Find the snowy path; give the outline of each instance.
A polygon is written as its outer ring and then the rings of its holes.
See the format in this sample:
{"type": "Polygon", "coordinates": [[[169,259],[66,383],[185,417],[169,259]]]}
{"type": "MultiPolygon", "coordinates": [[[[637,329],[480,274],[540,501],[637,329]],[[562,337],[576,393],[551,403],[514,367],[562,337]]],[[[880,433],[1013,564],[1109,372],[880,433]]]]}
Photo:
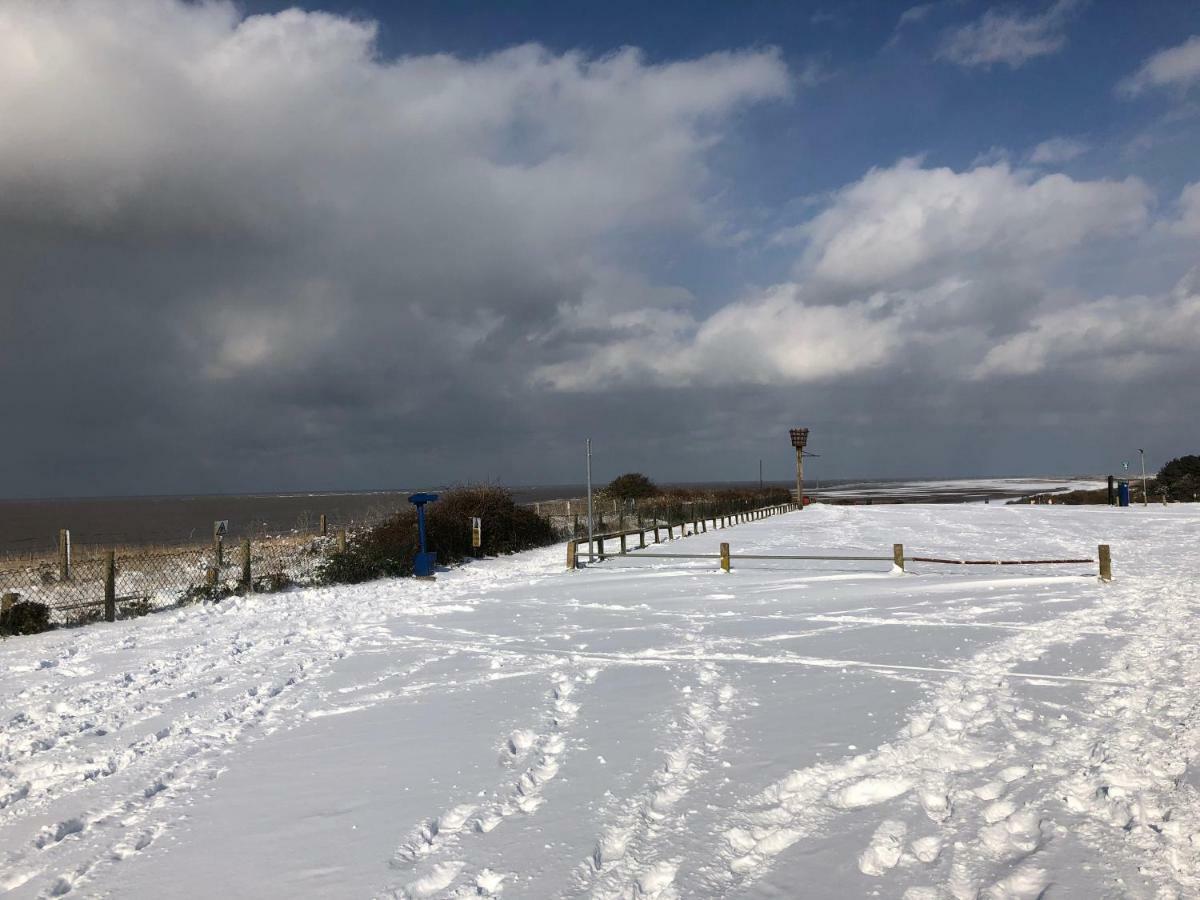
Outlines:
{"type": "Polygon", "coordinates": [[[889,552],[890,544],[947,555],[1092,555],[1098,542],[1112,543],[1117,579],[1106,587],[1087,574],[922,567],[898,576],[885,564],[743,561],[727,576],[706,561],[617,558],[574,574],[562,571],[562,547],[467,566],[429,583],[399,581],[262,596],[0,643],[0,890],[15,897],[76,896],[673,898],[678,897],[1200,897],[1200,719],[1194,686],[1199,682],[1200,510],[981,506],[820,507],[673,543],[683,552],[712,552],[726,539],[736,553],[889,552]]]}

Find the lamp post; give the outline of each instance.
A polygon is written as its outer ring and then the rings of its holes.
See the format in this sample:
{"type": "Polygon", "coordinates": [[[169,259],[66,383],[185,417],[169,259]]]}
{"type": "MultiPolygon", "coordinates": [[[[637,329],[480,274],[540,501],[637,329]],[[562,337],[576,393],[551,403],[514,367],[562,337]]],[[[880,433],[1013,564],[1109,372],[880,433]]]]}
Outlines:
{"type": "Polygon", "coordinates": [[[587,486],[588,515],[587,516],[588,526],[589,548],[588,554],[589,562],[593,562],[593,549],[594,541],[593,518],[592,478],[591,467],[591,442],[589,437],[586,442],[587,486]]]}
{"type": "Polygon", "coordinates": [[[1148,507],[1147,479],[1145,469],[1144,449],[1140,448],[1138,450],[1140,456],[1141,468],[1141,475],[1143,486],[1143,505],[1148,507]]]}
{"type": "Polygon", "coordinates": [[[791,442],[796,451],[797,467],[797,502],[801,511],[804,507],[803,478],[803,465],[804,449],[808,440],[809,428],[794,428],[789,431],[791,442]]]}

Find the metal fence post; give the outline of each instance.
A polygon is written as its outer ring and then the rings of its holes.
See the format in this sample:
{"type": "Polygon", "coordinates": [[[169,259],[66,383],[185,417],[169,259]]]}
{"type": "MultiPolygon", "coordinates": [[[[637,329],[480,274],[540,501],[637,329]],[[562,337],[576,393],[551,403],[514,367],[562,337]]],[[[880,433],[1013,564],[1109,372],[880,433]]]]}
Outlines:
{"type": "Polygon", "coordinates": [[[70,533],[68,529],[60,529],[59,534],[59,575],[61,581],[69,581],[71,578],[71,556],[70,533]]]}
{"type": "Polygon", "coordinates": [[[106,622],[115,622],[116,614],[115,601],[116,597],[115,584],[115,551],[109,550],[106,555],[104,573],[104,614],[106,622]]]}
{"type": "Polygon", "coordinates": [[[251,562],[251,543],[249,539],[245,538],[242,543],[242,582],[244,593],[251,593],[253,590],[253,586],[251,562]]]}

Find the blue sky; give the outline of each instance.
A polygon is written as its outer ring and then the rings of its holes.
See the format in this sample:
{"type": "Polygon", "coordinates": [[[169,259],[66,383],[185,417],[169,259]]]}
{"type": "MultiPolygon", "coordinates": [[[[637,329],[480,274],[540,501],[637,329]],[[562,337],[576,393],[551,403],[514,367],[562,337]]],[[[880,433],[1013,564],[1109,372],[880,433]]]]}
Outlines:
{"type": "Polygon", "coordinates": [[[0,447],[0,496],[394,487],[496,478],[516,484],[576,481],[583,437],[603,448],[601,478],[638,468],[661,480],[700,480],[789,473],[788,426],[810,425],[825,477],[1106,472],[1143,445],[1153,466],[1200,445],[1191,417],[1200,356],[1200,6],[1064,0],[833,4],[231,3],[218,0],[9,0],[0,14],[0,242],[0,378],[26,387],[0,397],[0,416],[23,436],[0,447]]]}

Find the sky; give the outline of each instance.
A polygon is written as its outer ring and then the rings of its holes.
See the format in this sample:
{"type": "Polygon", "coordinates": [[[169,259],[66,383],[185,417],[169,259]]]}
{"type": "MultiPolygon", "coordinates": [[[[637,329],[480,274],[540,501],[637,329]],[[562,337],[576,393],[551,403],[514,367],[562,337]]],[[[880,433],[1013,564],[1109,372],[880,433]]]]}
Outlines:
{"type": "Polygon", "coordinates": [[[1200,448],[1200,4],[1072,0],[802,3],[233,3],[172,0],[0,0],[0,485],[0,497],[399,488],[476,481],[528,484],[579,483],[588,436],[599,481],[635,469],[661,481],[742,480],[789,477],[795,465],[787,428],[809,426],[813,478],[1110,473],[1144,447],[1148,468],[1200,448]]]}

